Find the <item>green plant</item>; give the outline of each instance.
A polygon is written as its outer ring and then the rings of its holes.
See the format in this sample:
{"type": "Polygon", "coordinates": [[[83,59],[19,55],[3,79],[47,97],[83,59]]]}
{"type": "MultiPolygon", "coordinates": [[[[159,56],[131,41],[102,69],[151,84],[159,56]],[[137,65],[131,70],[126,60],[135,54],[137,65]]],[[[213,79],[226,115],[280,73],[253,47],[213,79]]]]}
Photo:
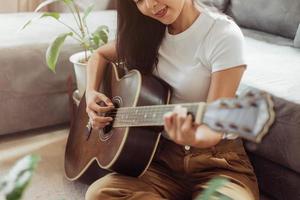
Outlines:
{"type": "Polygon", "coordinates": [[[75,24],[75,28],[67,24],[60,19],[60,13],[56,12],[48,12],[42,13],[39,17],[32,19],[28,21],[22,26],[21,30],[25,28],[35,20],[47,17],[50,17],[54,19],[59,23],[62,24],[70,30],[70,32],[63,33],[57,36],[47,49],[46,54],[46,61],[49,68],[54,72],[55,72],[57,62],[61,47],[64,43],[67,37],[71,37],[77,41],[83,49],[85,53],[85,57],[82,62],[88,62],[88,50],[92,53],[95,49],[104,44],[107,43],[109,30],[108,27],[103,25],[98,27],[95,31],[91,33],[87,25],[86,20],[88,16],[92,10],[94,5],[90,5],[82,14],[79,8],[75,1],[76,0],[46,0],[39,4],[35,10],[35,13],[39,11],[44,7],[55,2],[62,2],[69,9],[72,14],[75,24]]]}
{"type": "Polygon", "coordinates": [[[217,178],[212,179],[208,182],[208,186],[204,190],[196,199],[199,200],[209,200],[213,199],[224,200],[231,200],[231,198],[220,193],[217,190],[221,187],[225,185],[230,181],[226,179],[221,177],[217,177],[217,178]]]}
{"type": "Polygon", "coordinates": [[[39,162],[40,158],[38,156],[34,155],[28,155],[18,161],[8,173],[6,176],[0,179],[0,199],[13,200],[17,200],[21,199],[23,193],[27,187],[31,179],[38,162],[39,162]]]}

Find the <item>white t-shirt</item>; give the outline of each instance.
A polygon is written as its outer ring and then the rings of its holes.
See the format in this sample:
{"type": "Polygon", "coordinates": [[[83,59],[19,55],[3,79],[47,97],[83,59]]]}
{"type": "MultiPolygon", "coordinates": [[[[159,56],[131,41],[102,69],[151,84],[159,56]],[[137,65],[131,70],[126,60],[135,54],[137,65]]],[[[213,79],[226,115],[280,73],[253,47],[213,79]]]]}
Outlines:
{"type": "Polygon", "coordinates": [[[158,63],[157,69],[154,70],[154,74],[168,83],[172,88],[171,103],[182,103],[206,101],[211,79],[211,74],[218,71],[245,64],[243,46],[244,40],[243,35],[239,27],[231,20],[227,16],[214,13],[203,9],[201,13],[191,26],[185,31],[175,35],[170,35],[167,28],[166,33],[159,50],[158,63]]]}

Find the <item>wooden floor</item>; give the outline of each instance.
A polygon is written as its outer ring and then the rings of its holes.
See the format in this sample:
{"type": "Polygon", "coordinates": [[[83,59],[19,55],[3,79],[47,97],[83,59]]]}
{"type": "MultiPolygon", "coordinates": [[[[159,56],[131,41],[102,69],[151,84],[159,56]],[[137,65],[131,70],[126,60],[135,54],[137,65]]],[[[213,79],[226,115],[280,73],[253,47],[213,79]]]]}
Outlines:
{"type": "Polygon", "coordinates": [[[23,200],[39,200],[43,199],[52,200],[83,200],[87,186],[78,182],[70,182],[65,178],[63,167],[64,153],[69,127],[65,125],[58,126],[12,134],[5,136],[0,136],[0,177],[2,177],[17,160],[22,157],[29,154],[35,154],[40,156],[41,160],[39,163],[30,185],[23,197],[23,200]]]}

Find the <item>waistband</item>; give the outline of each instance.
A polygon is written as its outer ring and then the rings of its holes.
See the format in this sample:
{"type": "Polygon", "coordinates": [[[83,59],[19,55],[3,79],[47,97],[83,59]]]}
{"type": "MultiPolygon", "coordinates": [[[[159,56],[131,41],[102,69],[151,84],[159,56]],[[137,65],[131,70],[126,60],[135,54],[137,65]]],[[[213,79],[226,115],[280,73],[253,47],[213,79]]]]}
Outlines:
{"type": "Polygon", "coordinates": [[[199,153],[218,152],[228,152],[232,151],[239,152],[244,152],[244,148],[243,144],[242,139],[238,138],[233,140],[222,140],[216,145],[212,147],[208,148],[203,148],[191,147],[177,144],[170,140],[162,137],[160,143],[160,145],[162,149],[169,148],[176,150],[180,150],[186,153],[199,153]]]}

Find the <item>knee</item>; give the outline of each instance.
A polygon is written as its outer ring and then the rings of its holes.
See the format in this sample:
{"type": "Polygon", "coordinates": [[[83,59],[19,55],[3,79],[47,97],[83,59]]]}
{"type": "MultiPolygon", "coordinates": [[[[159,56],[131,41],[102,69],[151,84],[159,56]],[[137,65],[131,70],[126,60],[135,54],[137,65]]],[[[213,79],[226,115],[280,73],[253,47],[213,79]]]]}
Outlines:
{"type": "Polygon", "coordinates": [[[85,200],[93,200],[114,199],[119,199],[119,197],[122,197],[127,196],[131,194],[131,191],[127,189],[128,185],[124,182],[123,177],[117,174],[109,174],[105,176],[94,182],[88,189],[85,195],[85,200]]]}
{"type": "Polygon", "coordinates": [[[99,200],[101,199],[101,195],[100,188],[94,185],[96,182],[94,183],[90,186],[89,187],[85,195],[85,200],[99,200]]]}
{"type": "Polygon", "coordinates": [[[100,192],[98,191],[92,191],[88,189],[85,195],[85,200],[100,200],[101,198],[100,192]]]}
{"type": "MultiPolygon", "coordinates": [[[[104,195],[103,192],[106,188],[107,190],[106,181],[104,177],[96,181],[91,185],[89,187],[85,195],[85,200],[101,200],[105,199],[103,195],[104,195]]],[[[106,196],[107,198],[107,195],[106,196]]]]}

